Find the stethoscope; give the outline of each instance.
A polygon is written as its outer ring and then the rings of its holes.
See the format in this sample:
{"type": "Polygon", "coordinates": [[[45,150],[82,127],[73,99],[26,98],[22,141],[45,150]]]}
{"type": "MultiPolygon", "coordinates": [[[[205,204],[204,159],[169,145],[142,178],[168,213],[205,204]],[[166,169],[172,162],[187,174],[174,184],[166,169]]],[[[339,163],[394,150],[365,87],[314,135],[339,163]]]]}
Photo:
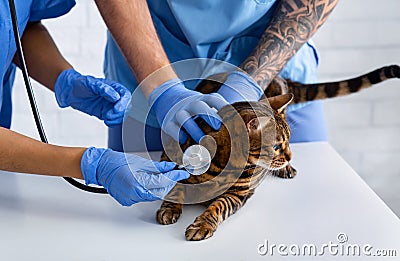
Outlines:
{"type": "MultiPolygon", "coordinates": [[[[29,76],[26,65],[19,34],[18,23],[14,0],[8,0],[9,4],[14,34],[20,66],[23,76],[24,82],[28,96],[32,112],[40,138],[43,143],[48,143],[48,142],[40,117],[29,76]]],[[[197,144],[198,145],[193,145],[186,149],[182,158],[182,165],[177,166],[177,169],[184,169],[193,175],[200,175],[206,172],[211,163],[211,157],[209,151],[204,146],[197,144]]],[[[105,188],[88,186],[75,180],[75,179],[68,177],[62,177],[70,184],[82,190],[89,192],[103,194],[108,194],[105,188]]]]}

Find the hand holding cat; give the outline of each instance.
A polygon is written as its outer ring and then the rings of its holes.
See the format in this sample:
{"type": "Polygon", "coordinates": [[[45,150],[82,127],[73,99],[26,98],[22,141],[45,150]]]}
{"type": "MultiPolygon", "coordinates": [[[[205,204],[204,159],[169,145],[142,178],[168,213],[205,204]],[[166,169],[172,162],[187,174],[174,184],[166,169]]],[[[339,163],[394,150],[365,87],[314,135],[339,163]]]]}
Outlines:
{"type": "Polygon", "coordinates": [[[70,106],[75,109],[79,110],[88,114],[96,117],[104,121],[106,125],[111,127],[122,123],[126,109],[130,103],[131,93],[122,85],[116,82],[106,79],[101,79],[90,76],[86,76],[82,75],[73,69],[69,69],[62,72],[57,79],[54,88],[55,95],[58,103],[61,108],[70,106]]]}
{"type": "Polygon", "coordinates": [[[164,198],[175,185],[177,181],[188,178],[190,173],[182,170],[173,170],[176,164],[172,162],[155,162],[135,155],[116,152],[109,149],[100,149],[92,147],[86,150],[83,155],[81,161],[81,169],[86,184],[93,184],[103,186],[111,196],[124,206],[129,206],[139,202],[152,201],[164,198]]]}
{"type": "Polygon", "coordinates": [[[242,72],[234,71],[229,73],[227,78],[223,85],[220,88],[217,93],[221,95],[227,101],[231,104],[242,101],[258,101],[262,96],[264,92],[260,86],[248,75],[242,72]]]}
{"type": "Polygon", "coordinates": [[[188,137],[185,132],[181,131],[182,126],[190,136],[198,143],[204,135],[203,131],[198,126],[192,117],[194,116],[198,116],[205,120],[210,126],[216,130],[220,128],[222,120],[216,111],[228,104],[219,94],[202,94],[198,92],[187,89],[180,79],[173,79],[166,82],[154,90],[149,96],[148,101],[155,113],[162,130],[173,138],[181,143],[184,143],[188,137]]]}

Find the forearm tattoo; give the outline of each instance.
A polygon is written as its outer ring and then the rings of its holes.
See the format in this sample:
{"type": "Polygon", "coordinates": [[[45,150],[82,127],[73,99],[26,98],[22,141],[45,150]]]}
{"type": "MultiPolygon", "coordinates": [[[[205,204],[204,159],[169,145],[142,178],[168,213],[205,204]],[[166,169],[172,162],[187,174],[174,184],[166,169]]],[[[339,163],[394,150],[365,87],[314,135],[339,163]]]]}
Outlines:
{"type": "Polygon", "coordinates": [[[339,0],[277,0],[279,1],[272,19],[270,23],[267,27],[258,44],[251,54],[239,67],[248,73],[259,85],[265,89],[272,80],[305,42],[310,39],[317,30],[326,20],[336,5],[339,0]]]}

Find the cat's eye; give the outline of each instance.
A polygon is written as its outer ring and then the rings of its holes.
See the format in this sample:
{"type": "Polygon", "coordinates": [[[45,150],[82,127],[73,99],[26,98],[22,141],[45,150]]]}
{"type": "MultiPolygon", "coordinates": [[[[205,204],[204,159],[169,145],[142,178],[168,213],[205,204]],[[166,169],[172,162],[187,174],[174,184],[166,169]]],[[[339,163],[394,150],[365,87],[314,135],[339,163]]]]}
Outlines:
{"type": "Polygon", "coordinates": [[[275,151],[280,150],[282,149],[282,145],[280,144],[275,144],[273,147],[273,148],[275,151]]]}

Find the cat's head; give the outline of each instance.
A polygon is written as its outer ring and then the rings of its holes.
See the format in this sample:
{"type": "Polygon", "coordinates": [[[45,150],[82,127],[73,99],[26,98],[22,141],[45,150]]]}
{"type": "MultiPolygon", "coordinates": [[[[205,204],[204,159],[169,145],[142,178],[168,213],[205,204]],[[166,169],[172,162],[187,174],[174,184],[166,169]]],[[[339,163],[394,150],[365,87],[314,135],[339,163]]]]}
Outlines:
{"type": "Polygon", "coordinates": [[[210,133],[216,144],[215,156],[213,157],[221,167],[225,167],[229,163],[229,167],[238,169],[251,166],[259,166],[271,170],[277,170],[285,167],[291,159],[291,152],[289,148],[290,130],[285,118],[285,109],[293,98],[293,94],[286,94],[277,96],[256,102],[239,102],[221,109],[219,113],[223,121],[223,125],[219,131],[210,133]]]}
{"type": "Polygon", "coordinates": [[[268,169],[273,170],[278,170],[283,168],[287,166],[292,157],[292,154],[289,145],[290,136],[291,134],[289,126],[285,118],[286,107],[292,102],[293,98],[293,94],[285,94],[283,95],[275,96],[267,99],[270,105],[274,112],[274,118],[276,126],[276,136],[275,143],[273,146],[274,156],[272,161],[268,169]]]}

